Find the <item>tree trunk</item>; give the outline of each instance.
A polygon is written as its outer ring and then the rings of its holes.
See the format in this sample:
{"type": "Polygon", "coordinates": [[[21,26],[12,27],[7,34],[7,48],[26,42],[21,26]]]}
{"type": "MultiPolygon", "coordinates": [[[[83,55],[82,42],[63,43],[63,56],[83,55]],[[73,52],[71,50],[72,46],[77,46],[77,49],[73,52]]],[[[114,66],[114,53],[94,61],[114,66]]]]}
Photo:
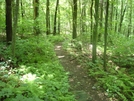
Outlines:
{"type": "Polygon", "coordinates": [[[94,42],[93,41],[92,39],[93,33],[93,0],[91,2],[90,12],[91,20],[91,34],[90,38],[91,36],[90,41],[91,39],[90,43],[94,42]]]}
{"type": "Polygon", "coordinates": [[[15,57],[15,45],[16,41],[15,43],[16,37],[17,23],[18,19],[19,5],[19,0],[15,0],[14,2],[13,0],[13,6],[14,4],[13,9],[13,30],[12,35],[13,33],[12,40],[12,59],[16,58],[15,57]],[[15,3],[15,1],[16,1],[16,2],[15,3]]]}
{"type": "Polygon", "coordinates": [[[95,63],[97,58],[96,54],[97,42],[98,28],[98,20],[99,14],[98,10],[99,6],[99,0],[95,0],[95,22],[93,32],[93,44],[92,55],[92,59],[93,63],[95,63]]]}
{"type": "Polygon", "coordinates": [[[49,1],[50,0],[46,0],[46,34],[49,35],[50,33],[50,12],[49,5],[50,7],[49,1]]]}
{"type": "Polygon", "coordinates": [[[12,0],[5,0],[6,4],[6,38],[7,44],[11,44],[10,43],[12,40],[12,0]]]}
{"type": "Polygon", "coordinates": [[[82,15],[81,13],[82,23],[82,33],[86,32],[86,26],[85,22],[86,14],[86,2],[84,1],[82,1],[82,13],[81,11],[82,15]]]}
{"type": "Polygon", "coordinates": [[[108,33],[107,28],[108,30],[108,14],[109,4],[109,0],[107,0],[106,9],[105,23],[105,27],[104,40],[104,70],[106,71],[107,70],[106,65],[107,67],[107,60],[106,56],[107,46],[107,37],[108,33]]]}
{"type": "MultiPolygon", "coordinates": [[[[101,0],[100,5],[100,21],[99,26],[100,24],[100,30],[104,29],[103,28],[103,9],[104,11],[103,6],[103,0],[101,0]]],[[[101,41],[102,33],[102,31],[101,31],[97,34],[99,34],[98,37],[98,41],[101,41]]]]}
{"type": "MultiPolygon", "coordinates": [[[[23,7],[24,7],[24,5],[22,1],[23,0],[20,1],[21,9],[21,24],[23,25],[24,24],[23,19],[24,21],[24,15],[25,11],[23,7]]],[[[21,35],[23,38],[24,28],[22,25],[21,32],[22,32],[21,35]]]]}
{"type": "Polygon", "coordinates": [[[33,30],[35,35],[39,35],[40,32],[39,27],[38,16],[39,18],[39,0],[33,0],[33,4],[34,12],[34,28],[33,26],[34,29],[33,30]]]}
{"type": "Polygon", "coordinates": [[[60,34],[60,7],[58,10],[58,34],[60,34]]]}
{"type": "Polygon", "coordinates": [[[73,11],[72,9],[73,15],[73,33],[72,37],[74,40],[77,36],[77,0],[73,0],[73,11]]]}
{"type": "Polygon", "coordinates": [[[56,28],[57,22],[56,24],[57,14],[59,4],[59,0],[57,0],[55,11],[54,22],[54,28],[53,35],[56,35],[56,28]]]}
{"type": "Polygon", "coordinates": [[[127,37],[129,37],[131,33],[132,25],[132,11],[133,7],[132,4],[132,0],[130,0],[130,6],[129,19],[128,30],[127,37]]]}
{"type": "Polygon", "coordinates": [[[124,19],[124,17],[126,10],[127,6],[125,4],[125,7],[123,11],[124,4],[123,6],[123,2],[122,0],[121,10],[121,14],[119,26],[118,32],[120,33],[122,28],[122,23],[124,19]]]}

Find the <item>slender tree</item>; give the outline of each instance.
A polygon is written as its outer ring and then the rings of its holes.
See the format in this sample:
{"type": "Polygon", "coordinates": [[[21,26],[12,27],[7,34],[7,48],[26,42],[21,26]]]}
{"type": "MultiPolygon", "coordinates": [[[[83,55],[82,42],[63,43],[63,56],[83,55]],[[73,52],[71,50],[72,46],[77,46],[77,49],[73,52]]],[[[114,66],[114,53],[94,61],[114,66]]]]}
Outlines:
{"type": "Polygon", "coordinates": [[[39,16],[39,0],[33,0],[33,4],[34,12],[34,25],[33,29],[34,27],[33,31],[34,29],[34,34],[37,35],[40,33],[39,26],[38,18],[39,16]]]}
{"type": "Polygon", "coordinates": [[[90,17],[91,21],[91,37],[90,35],[91,39],[90,37],[91,42],[90,40],[91,44],[93,40],[92,41],[93,31],[93,0],[91,0],[91,1],[90,14],[91,19],[90,17]]]}
{"type": "MultiPolygon", "coordinates": [[[[100,18],[99,16],[100,19],[99,24],[100,30],[104,29],[103,28],[103,11],[104,11],[103,7],[104,1],[102,0],[100,2],[100,18]]],[[[98,34],[98,41],[101,41],[102,33],[102,31],[100,31],[98,34]]]]}
{"type": "Polygon", "coordinates": [[[86,2],[84,1],[82,1],[82,10],[81,14],[82,22],[82,33],[86,32],[86,26],[85,22],[86,14],[86,2]]]}
{"type": "Polygon", "coordinates": [[[46,0],[46,34],[49,35],[50,33],[50,11],[49,7],[50,5],[49,0],[46,0]]]}
{"type": "MultiPolygon", "coordinates": [[[[110,11],[111,9],[110,14],[110,29],[113,30],[113,21],[114,9],[114,2],[116,1],[112,0],[111,2],[111,6],[110,11]]],[[[109,5],[110,7],[110,4],[109,5]]]]}
{"type": "MultiPolygon", "coordinates": [[[[24,18],[24,15],[25,13],[23,1],[22,0],[20,1],[21,9],[21,24],[23,25],[24,23],[24,20],[23,22],[24,18]]],[[[22,32],[21,36],[23,37],[24,29],[24,27],[22,26],[22,27],[21,31],[22,29],[21,33],[22,32]]]]}
{"type": "Polygon", "coordinates": [[[58,34],[60,34],[60,25],[61,27],[60,21],[61,17],[60,19],[60,8],[59,6],[58,13],[58,34]]]}
{"type": "Polygon", "coordinates": [[[108,14],[109,4],[109,0],[107,0],[106,5],[106,10],[105,23],[105,27],[104,40],[104,70],[106,71],[107,70],[106,65],[107,67],[107,60],[106,56],[107,46],[107,42],[108,30],[107,31],[108,27],[108,14]]]}
{"type": "Polygon", "coordinates": [[[73,11],[72,9],[73,15],[73,32],[72,37],[74,40],[77,36],[77,0],[73,0],[73,11]]]}
{"type": "Polygon", "coordinates": [[[98,28],[98,20],[99,14],[98,10],[99,6],[99,0],[95,0],[95,22],[93,32],[93,36],[92,34],[93,38],[93,41],[92,39],[93,44],[92,53],[92,60],[94,64],[97,58],[96,54],[97,52],[96,53],[97,46],[97,42],[98,28]]]}
{"type": "Polygon", "coordinates": [[[122,23],[123,23],[124,17],[125,16],[125,13],[127,8],[127,4],[125,4],[125,8],[124,8],[124,3],[123,0],[121,1],[121,16],[120,17],[119,29],[118,29],[118,32],[121,32],[121,29],[122,29],[122,23]],[[123,8],[124,8],[124,9],[123,8]]]}
{"type": "Polygon", "coordinates": [[[12,0],[5,0],[6,4],[6,39],[8,45],[10,41],[11,43],[12,39],[12,0]]]}
{"type": "Polygon", "coordinates": [[[12,40],[12,57],[14,60],[15,54],[15,45],[16,41],[15,43],[16,38],[16,34],[17,26],[18,19],[19,5],[19,0],[15,0],[14,2],[13,0],[13,6],[14,4],[13,9],[13,30],[11,31],[13,31],[12,35],[13,33],[12,40]]]}
{"type": "Polygon", "coordinates": [[[119,1],[118,0],[114,1],[116,2],[115,11],[116,15],[115,13],[115,28],[114,29],[115,33],[117,33],[118,25],[118,17],[119,19],[118,14],[119,16],[118,12],[119,6],[118,8],[119,1]]]}
{"type": "Polygon", "coordinates": [[[53,35],[56,35],[56,28],[57,22],[56,24],[57,18],[57,13],[59,4],[59,0],[57,0],[56,5],[54,18],[54,28],[53,35]]]}
{"type": "Polygon", "coordinates": [[[128,30],[127,37],[129,37],[131,33],[132,27],[132,16],[133,12],[132,14],[133,6],[132,0],[130,0],[130,4],[128,5],[130,5],[129,9],[130,7],[129,15],[129,19],[128,30]]]}

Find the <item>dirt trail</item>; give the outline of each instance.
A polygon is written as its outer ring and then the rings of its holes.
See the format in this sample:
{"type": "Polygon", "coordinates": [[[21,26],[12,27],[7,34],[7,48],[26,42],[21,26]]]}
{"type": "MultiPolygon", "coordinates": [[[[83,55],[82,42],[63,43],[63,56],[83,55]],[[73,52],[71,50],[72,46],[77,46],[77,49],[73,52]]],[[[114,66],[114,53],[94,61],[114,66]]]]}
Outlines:
{"type": "Polygon", "coordinates": [[[69,72],[69,79],[70,87],[70,91],[74,93],[76,97],[77,101],[112,101],[106,97],[104,93],[105,92],[99,91],[94,87],[95,82],[90,78],[89,77],[87,73],[87,70],[78,63],[75,59],[71,59],[70,55],[62,48],[62,44],[60,43],[55,45],[55,50],[56,54],[60,61],[60,62],[63,66],[66,71],[69,72]]]}

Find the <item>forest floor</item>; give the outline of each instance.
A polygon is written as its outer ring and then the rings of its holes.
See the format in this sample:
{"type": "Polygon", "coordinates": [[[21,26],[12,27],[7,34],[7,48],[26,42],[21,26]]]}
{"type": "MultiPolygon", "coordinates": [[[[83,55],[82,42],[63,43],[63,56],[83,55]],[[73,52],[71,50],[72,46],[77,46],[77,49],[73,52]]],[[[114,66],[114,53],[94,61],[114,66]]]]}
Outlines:
{"type": "Polygon", "coordinates": [[[83,66],[80,64],[79,63],[76,59],[72,59],[71,55],[65,50],[63,49],[62,44],[63,43],[59,43],[55,45],[55,50],[56,54],[60,61],[60,62],[64,68],[66,72],[69,72],[69,78],[70,90],[75,96],[77,101],[114,101],[112,100],[106,96],[105,92],[103,90],[99,90],[95,88],[95,84],[96,84],[95,80],[94,80],[88,76],[88,70],[83,66]]]}

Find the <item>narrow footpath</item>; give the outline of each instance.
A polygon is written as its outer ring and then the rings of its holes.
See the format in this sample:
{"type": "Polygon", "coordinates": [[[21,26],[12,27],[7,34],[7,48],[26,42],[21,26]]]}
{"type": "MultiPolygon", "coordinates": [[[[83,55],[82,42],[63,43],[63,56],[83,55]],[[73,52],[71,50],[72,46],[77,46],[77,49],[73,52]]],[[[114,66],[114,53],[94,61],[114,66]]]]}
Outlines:
{"type": "Polygon", "coordinates": [[[69,73],[69,78],[70,90],[75,96],[77,101],[113,101],[109,99],[104,92],[100,91],[97,90],[94,85],[95,85],[95,82],[90,78],[89,77],[86,69],[79,64],[75,59],[71,59],[71,57],[67,51],[65,51],[62,47],[62,43],[59,43],[55,45],[55,51],[58,58],[59,58],[60,62],[63,66],[67,73],[68,71],[69,73]]]}

